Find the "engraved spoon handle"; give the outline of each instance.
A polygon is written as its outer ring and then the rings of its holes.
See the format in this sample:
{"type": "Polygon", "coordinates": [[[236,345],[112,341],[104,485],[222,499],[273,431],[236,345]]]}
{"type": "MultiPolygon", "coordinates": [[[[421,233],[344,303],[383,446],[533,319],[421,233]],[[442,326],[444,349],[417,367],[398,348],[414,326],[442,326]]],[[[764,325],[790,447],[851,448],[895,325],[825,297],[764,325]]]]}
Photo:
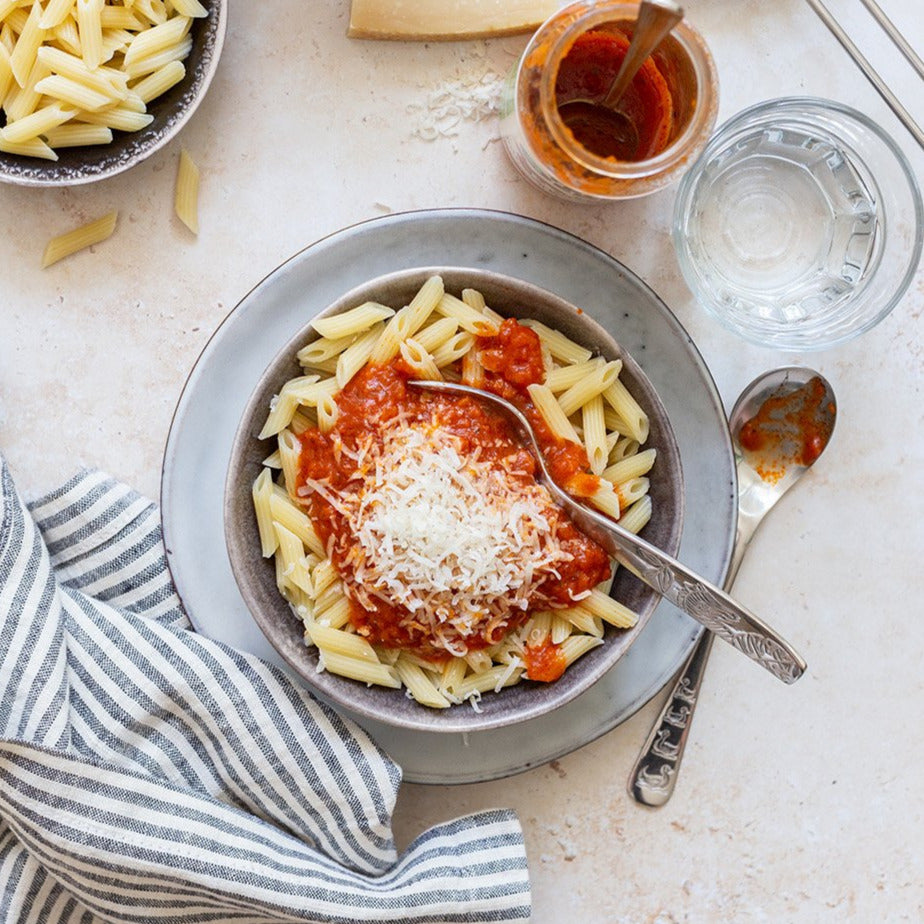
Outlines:
{"type": "MultiPolygon", "coordinates": [[[[731,412],[729,424],[736,450],[738,483],[738,515],[734,549],[724,584],[726,591],[732,587],[745,553],[758,527],[779,499],[807,472],[827,446],[833,430],[836,413],[836,399],[832,386],[815,371],[804,367],[784,367],[762,374],[743,391],[731,412]],[[764,449],[774,471],[783,470],[784,476],[767,482],[740,451],[740,434],[746,422],[759,421],[766,407],[770,411],[775,424],[769,429],[772,439],[764,449]],[[810,458],[790,456],[784,423],[794,415],[787,423],[803,433],[810,432],[823,442],[810,458]],[[798,420],[799,414],[811,412],[810,420],[798,420]],[[823,392],[821,398],[816,397],[819,385],[823,392]]],[[[640,804],[655,807],[664,805],[672,796],[712,646],[713,635],[707,631],[701,634],[686,662],[681,669],[629,777],[628,786],[630,794],[640,804]]]]}
{"type": "Polygon", "coordinates": [[[659,716],[655,721],[629,778],[629,792],[638,803],[652,807],[662,807],[672,796],[699,695],[702,681],[713,645],[714,635],[705,629],[700,635],[694,648],[681,670],[659,716]]]}

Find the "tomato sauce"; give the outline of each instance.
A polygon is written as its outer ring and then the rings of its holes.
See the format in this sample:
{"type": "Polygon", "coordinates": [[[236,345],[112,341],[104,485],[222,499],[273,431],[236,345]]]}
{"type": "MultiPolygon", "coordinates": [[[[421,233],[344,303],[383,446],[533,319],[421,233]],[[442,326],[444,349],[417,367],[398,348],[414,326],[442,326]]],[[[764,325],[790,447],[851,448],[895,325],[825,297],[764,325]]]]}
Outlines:
{"type": "Polygon", "coordinates": [[[531,680],[545,682],[553,682],[561,677],[567,666],[567,661],[561,647],[547,639],[542,643],[538,645],[526,645],[524,651],[524,658],[527,668],[527,675],[531,680]]]}
{"type": "Polygon", "coordinates": [[[529,397],[528,385],[542,383],[545,373],[540,340],[535,332],[511,319],[505,319],[497,334],[478,338],[479,361],[486,371],[483,387],[505,398],[519,408],[526,416],[535,432],[553,480],[577,497],[590,497],[600,485],[599,478],[589,472],[586,451],[582,445],[555,436],[529,397]]]}
{"type": "Polygon", "coordinates": [[[739,434],[739,441],[743,449],[752,456],[751,461],[763,480],[776,483],[785,473],[788,465],[809,466],[820,456],[829,441],[834,426],[835,410],[828,400],[825,384],[817,375],[802,386],[785,394],[774,394],[764,401],[755,415],[744,423],[739,434]]]}
{"type": "MultiPolygon", "coordinates": [[[[568,115],[575,107],[562,109],[563,118],[579,143],[593,154],[625,161],[637,161],[657,156],[668,146],[673,122],[673,99],[667,82],[659,70],[653,57],[649,56],[619,101],[617,108],[635,128],[637,141],[631,132],[614,133],[609,119],[593,118],[593,107],[581,107],[581,116],[568,115]]],[[[576,99],[601,100],[615,79],[629,46],[629,40],[619,31],[591,30],[579,36],[561,62],[556,81],[556,103],[559,107],[576,99]]]]}
{"type": "MultiPolygon", "coordinates": [[[[460,441],[460,452],[502,465],[511,480],[535,481],[536,463],[512,429],[507,419],[476,398],[432,392],[406,385],[410,374],[399,361],[364,367],[337,396],[339,412],[335,429],[326,435],[313,427],[302,434],[298,487],[310,480],[327,480],[334,492],[347,486],[356,464],[338,445],[351,451],[373,439],[381,445],[385,433],[398,414],[411,425],[437,422],[460,441]]],[[[527,385],[543,380],[544,372],[538,336],[515,321],[504,321],[497,335],[478,338],[477,346],[487,373],[486,387],[517,402],[536,424],[541,448],[550,456],[557,479],[581,475],[592,480],[584,447],[557,439],[542,423],[526,392],[527,385]]],[[[605,551],[576,528],[563,512],[558,530],[559,543],[573,558],[556,566],[561,578],[550,577],[539,585],[543,608],[551,601],[563,607],[607,577],[611,566],[605,551]]],[[[371,611],[351,600],[350,620],[357,630],[373,643],[410,650],[438,662],[449,657],[442,646],[434,644],[426,627],[412,620],[408,610],[375,597],[371,611]]],[[[311,492],[308,510],[319,537],[332,552],[331,559],[340,574],[351,568],[340,549],[352,545],[329,540],[350,535],[344,516],[319,492],[311,492]]],[[[525,621],[538,604],[518,614],[514,625],[510,622],[465,639],[469,649],[475,650],[496,644],[504,635],[525,621]]]]}

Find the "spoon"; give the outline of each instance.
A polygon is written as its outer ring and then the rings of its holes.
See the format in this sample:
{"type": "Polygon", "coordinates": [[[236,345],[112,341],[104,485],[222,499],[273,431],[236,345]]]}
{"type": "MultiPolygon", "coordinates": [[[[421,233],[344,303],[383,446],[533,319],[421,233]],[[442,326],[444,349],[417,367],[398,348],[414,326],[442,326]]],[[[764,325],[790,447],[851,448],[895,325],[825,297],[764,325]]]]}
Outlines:
{"type": "MultiPolygon", "coordinates": [[[[724,587],[730,590],[748,545],[760,523],[779,499],[803,476],[826,448],[834,428],[837,401],[829,383],[811,368],[787,367],[767,372],[753,381],[740,396],[730,415],[730,427],[737,463],[738,489],[738,521],[734,548],[724,587]]],[[[634,799],[645,806],[662,807],[672,795],[713,641],[712,632],[702,632],[687,662],[683,665],[629,778],[629,790],[634,799]]]]}
{"type": "Polygon", "coordinates": [[[678,561],[609,518],[572,499],[550,476],[531,425],[521,411],[508,401],[490,392],[464,385],[441,381],[412,380],[408,384],[435,391],[466,394],[491,403],[503,410],[531,447],[539,467],[540,479],[553,496],[566,510],[577,527],[602,547],[605,551],[660,594],[785,683],[793,683],[805,670],[805,663],[786,641],[724,592],[688,569],[678,561]]]}
{"type": "Polygon", "coordinates": [[[639,133],[633,121],[616,107],[644,63],[676,24],[682,20],[684,13],[682,8],[671,0],[642,0],[629,47],[616,76],[603,98],[595,100],[578,98],[564,102],[558,106],[560,116],[578,140],[594,138],[599,140],[590,145],[591,150],[636,151],[639,139],[639,133]]]}

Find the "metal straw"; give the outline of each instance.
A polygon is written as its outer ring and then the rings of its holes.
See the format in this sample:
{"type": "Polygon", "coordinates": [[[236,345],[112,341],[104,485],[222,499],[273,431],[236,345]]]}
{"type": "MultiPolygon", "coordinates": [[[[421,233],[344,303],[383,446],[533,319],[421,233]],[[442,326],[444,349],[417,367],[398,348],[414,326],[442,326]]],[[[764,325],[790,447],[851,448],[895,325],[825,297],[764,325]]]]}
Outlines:
{"type": "MultiPolygon", "coordinates": [[[[914,119],[851,39],[844,29],[820,0],[805,0],[841,45],[920,146],[924,149],[924,130],[914,119]]],[[[861,0],[877,23],[910,63],[920,78],[924,79],[924,62],[874,0],[861,0]]]]}

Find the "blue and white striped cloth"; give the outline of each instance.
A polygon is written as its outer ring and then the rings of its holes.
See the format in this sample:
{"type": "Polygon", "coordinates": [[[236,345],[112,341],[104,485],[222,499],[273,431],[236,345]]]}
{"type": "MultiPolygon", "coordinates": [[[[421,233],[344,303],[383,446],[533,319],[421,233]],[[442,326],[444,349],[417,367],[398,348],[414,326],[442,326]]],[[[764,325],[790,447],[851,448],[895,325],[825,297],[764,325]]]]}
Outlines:
{"type": "Polygon", "coordinates": [[[4,459],[0,461],[0,922],[91,924],[104,921],[185,924],[192,922],[508,922],[529,920],[530,891],[522,831],[513,813],[503,810],[483,812],[433,827],[398,856],[390,827],[401,771],[362,731],[323,706],[272,666],[191,632],[167,572],[157,508],[137,493],[101,473],[85,472],[27,507],[18,495],[4,459]]]}

